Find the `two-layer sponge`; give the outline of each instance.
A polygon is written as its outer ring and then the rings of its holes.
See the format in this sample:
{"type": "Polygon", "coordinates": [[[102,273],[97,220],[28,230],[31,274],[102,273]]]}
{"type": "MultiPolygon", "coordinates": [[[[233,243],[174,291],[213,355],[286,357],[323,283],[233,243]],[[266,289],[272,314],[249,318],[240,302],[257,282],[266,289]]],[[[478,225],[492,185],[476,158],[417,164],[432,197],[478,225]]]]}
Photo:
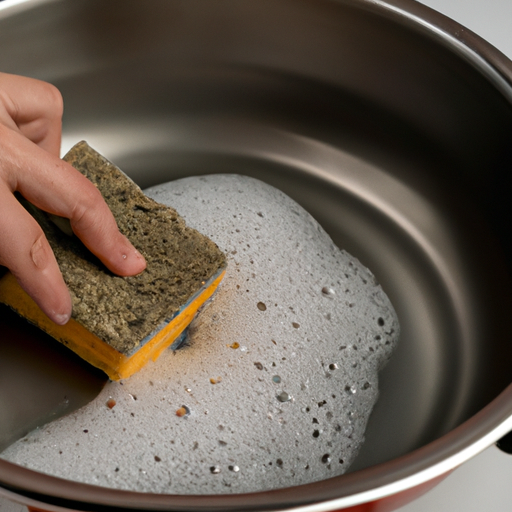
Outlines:
{"type": "Polygon", "coordinates": [[[65,326],[59,326],[48,319],[35,303],[21,288],[12,274],[7,273],[0,280],[0,300],[93,365],[104,370],[113,381],[126,378],[139,370],[148,362],[157,358],[163,350],[181,339],[184,331],[204,302],[212,295],[222,279],[226,266],[225,256],[211,239],[188,227],[176,211],[145,196],[138,186],[116,167],[84,142],[79,142],[63,158],[88,178],[99,189],[117,221],[120,230],[147,260],[147,269],[138,276],[120,277],[113,274],[93,255],[89,252],[75,235],[67,234],[46,214],[28,204],[27,207],[42,227],[55,255],[73,301],[72,319],[65,326]]]}

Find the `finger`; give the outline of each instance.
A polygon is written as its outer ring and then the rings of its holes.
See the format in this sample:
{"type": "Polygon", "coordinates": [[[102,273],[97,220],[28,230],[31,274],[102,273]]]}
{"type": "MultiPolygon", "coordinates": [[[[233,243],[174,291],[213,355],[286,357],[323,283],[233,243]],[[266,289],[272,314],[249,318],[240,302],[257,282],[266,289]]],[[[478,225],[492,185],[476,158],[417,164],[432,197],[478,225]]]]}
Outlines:
{"type": "MultiPolygon", "coordinates": [[[[8,177],[12,191],[18,190],[25,198],[41,209],[53,214],[68,218],[75,233],[92,253],[96,255],[112,272],[122,276],[136,275],[144,270],[146,265],[144,258],[119,231],[113,215],[98,190],[92,183],[69,164],[31,143],[19,134],[11,131],[10,137],[12,146],[18,148],[16,158],[11,160],[8,177]]],[[[0,140],[2,135],[0,125],[0,140]]]]}
{"type": "Polygon", "coordinates": [[[0,120],[5,125],[18,130],[27,138],[45,150],[56,156],[60,155],[63,103],[62,96],[56,87],[46,82],[30,78],[0,73],[0,103],[4,108],[4,114],[0,120]]]}
{"type": "Polygon", "coordinates": [[[6,186],[0,186],[0,203],[4,207],[0,219],[0,238],[2,242],[0,249],[0,264],[9,268],[18,281],[20,285],[34,300],[48,317],[56,323],[61,325],[66,323],[70,317],[72,309],[71,298],[52,251],[39,225],[21,205],[6,186]]]}

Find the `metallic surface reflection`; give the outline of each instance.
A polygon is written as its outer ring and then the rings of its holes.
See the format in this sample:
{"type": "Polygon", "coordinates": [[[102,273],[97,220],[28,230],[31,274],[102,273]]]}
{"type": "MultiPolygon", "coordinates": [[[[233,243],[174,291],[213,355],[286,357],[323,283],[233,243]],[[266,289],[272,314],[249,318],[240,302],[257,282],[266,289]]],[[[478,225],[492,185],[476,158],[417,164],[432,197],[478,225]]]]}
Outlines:
{"type": "MultiPolygon", "coordinates": [[[[10,16],[0,12],[0,70],[51,80],[62,90],[66,104],[63,150],[83,138],[112,160],[143,187],[193,174],[232,172],[250,175],[275,185],[296,199],[318,219],[336,241],[372,269],[395,304],[403,329],[399,350],[381,375],[381,397],[370,422],[366,442],[353,470],[368,469],[320,485],[251,497],[251,507],[285,507],[330,499],[338,507],[401,490],[425,478],[438,476],[503,434],[512,405],[504,395],[482,416],[466,421],[492,400],[512,381],[509,313],[512,302],[509,274],[512,250],[508,179],[512,166],[510,138],[512,131],[511,64],[482,42],[454,35],[458,26],[409,1],[372,2],[363,0],[157,1],[150,2],[75,0],[48,2],[10,16]]],[[[13,471],[9,481],[75,498],[91,501],[87,485],[63,489],[64,484],[13,471]]],[[[169,497],[173,508],[203,509],[215,503],[224,510],[246,507],[243,497],[218,497],[218,501],[183,500],[169,497]]],[[[131,503],[150,508],[163,505],[165,497],[130,496],[131,503]]],[[[94,489],[94,498],[118,505],[125,499],[111,491],[94,489]]],[[[3,415],[17,404],[1,404],[3,415]]],[[[0,460],[0,482],[5,478],[0,460]]]]}

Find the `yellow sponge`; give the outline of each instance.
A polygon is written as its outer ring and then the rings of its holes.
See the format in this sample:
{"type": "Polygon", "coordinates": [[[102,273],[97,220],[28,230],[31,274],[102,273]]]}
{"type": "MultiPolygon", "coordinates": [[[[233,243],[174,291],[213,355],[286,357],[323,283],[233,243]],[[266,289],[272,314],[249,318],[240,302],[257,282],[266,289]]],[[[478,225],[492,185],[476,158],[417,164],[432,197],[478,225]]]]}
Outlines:
{"type": "Polygon", "coordinates": [[[21,288],[12,274],[7,273],[0,280],[0,300],[93,365],[104,370],[113,381],[126,378],[141,369],[148,361],[156,359],[166,347],[179,344],[183,333],[199,309],[214,292],[224,276],[226,265],[225,256],[211,240],[188,226],[176,211],[150,199],[121,171],[84,142],[79,142],[64,158],[93,182],[99,189],[114,215],[120,230],[146,258],[147,268],[141,275],[130,277],[115,276],[93,255],[87,250],[76,236],[64,233],[47,215],[29,204],[25,205],[41,225],[54,252],[73,299],[73,318],[64,326],[55,325],[21,288]]]}

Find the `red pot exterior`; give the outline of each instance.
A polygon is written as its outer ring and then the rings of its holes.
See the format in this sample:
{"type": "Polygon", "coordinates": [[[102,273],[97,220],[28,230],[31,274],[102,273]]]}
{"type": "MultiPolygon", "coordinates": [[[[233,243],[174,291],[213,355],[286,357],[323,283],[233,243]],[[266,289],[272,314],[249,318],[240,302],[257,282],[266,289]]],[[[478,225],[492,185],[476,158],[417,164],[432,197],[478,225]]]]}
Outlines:
{"type": "MultiPolygon", "coordinates": [[[[365,503],[346,508],[334,510],[330,512],[391,512],[413,501],[432,489],[448,476],[451,472],[447,473],[417,486],[372,502],[365,503]]],[[[44,509],[32,507],[27,507],[29,512],[51,512],[44,509]]]]}
{"type": "Polygon", "coordinates": [[[447,473],[417,486],[372,502],[365,503],[351,507],[337,510],[332,512],[391,512],[415,500],[435,487],[448,476],[451,472],[447,473]]]}

